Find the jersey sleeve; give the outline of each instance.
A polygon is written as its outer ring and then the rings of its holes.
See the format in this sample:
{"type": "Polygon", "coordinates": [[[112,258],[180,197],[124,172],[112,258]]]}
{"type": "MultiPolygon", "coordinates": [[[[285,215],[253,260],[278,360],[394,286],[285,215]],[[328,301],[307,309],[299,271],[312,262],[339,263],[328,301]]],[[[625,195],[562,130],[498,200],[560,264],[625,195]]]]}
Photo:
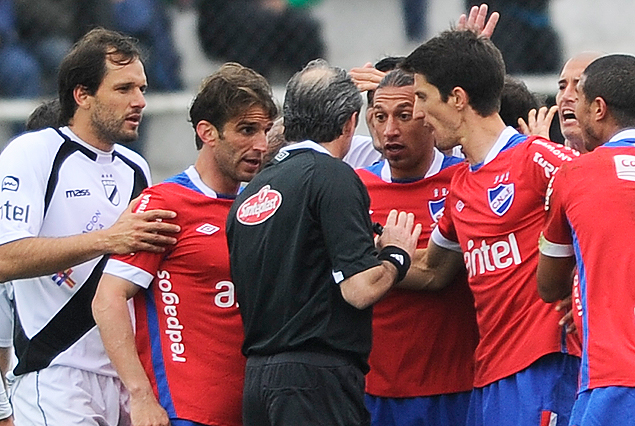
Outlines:
{"type": "Polygon", "coordinates": [[[34,134],[27,134],[16,139],[10,143],[0,156],[0,177],[1,181],[0,196],[0,245],[24,238],[38,236],[43,223],[46,189],[54,155],[50,153],[33,140],[34,134]]]}
{"type": "Polygon", "coordinates": [[[370,199],[362,182],[352,169],[344,163],[339,161],[329,161],[316,175],[313,190],[315,194],[316,204],[315,209],[320,221],[327,249],[333,268],[333,278],[338,283],[349,277],[372,267],[380,265],[374,245],[369,211],[370,199]]]}
{"type": "MultiPolygon", "coordinates": [[[[127,255],[112,255],[108,261],[104,270],[105,273],[125,279],[135,284],[144,288],[148,288],[157,272],[160,264],[169,251],[161,253],[141,252],[132,253],[127,255]]],[[[161,185],[145,189],[138,204],[135,208],[135,212],[139,212],[157,209],[173,210],[178,209],[178,204],[172,203],[165,199],[161,192],[161,185]]]]}
{"type": "Polygon", "coordinates": [[[430,238],[437,246],[450,250],[458,252],[462,251],[457,237],[452,218],[452,212],[451,214],[453,200],[451,194],[446,197],[443,213],[438,222],[436,227],[432,231],[430,238]]]}
{"type": "Polygon", "coordinates": [[[565,204],[567,189],[567,165],[565,164],[557,174],[550,181],[546,196],[545,207],[547,211],[547,219],[540,237],[539,246],[540,252],[545,255],[551,257],[570,257],[574,255],[572,233],[569,223],[566,216],[566,209],[565,204]]]}

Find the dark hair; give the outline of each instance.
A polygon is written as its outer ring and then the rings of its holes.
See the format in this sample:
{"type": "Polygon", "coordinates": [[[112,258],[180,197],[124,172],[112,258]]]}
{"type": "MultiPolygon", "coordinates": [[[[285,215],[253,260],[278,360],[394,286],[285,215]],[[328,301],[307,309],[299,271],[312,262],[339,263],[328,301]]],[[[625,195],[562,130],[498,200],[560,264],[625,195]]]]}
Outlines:
{"type": "MultiPolygon", "coordinates": [[[[400,64],[405,58],[404,56],[389,56],[382,59],[375,63],[374,68],[380,71],[384,72],[388,72],[398,68],[400,64]]],[[[373,103],[375,90],[368,90],[366,94],[367,98],[367,104],[371,107],[373,103]]]]}
{"type": "Polygon", "coordinates": [[[61,62],[58,78],[58,90],[61,109],[60,118],[63,123],[68,123],[74,115],[77,108],[73,92],[77,86],[83,86],[89,94],[94,95],[102,82],[107,70],[106,62],[107,60],[117,65],[127,65],[141,58],[141,52],[137,46],[137,41],[133,38],[114,31],[107,30],[102,28],[95,28],[83,36],[61,62]]]}
{"type": "Polygon", "coordinates": [[[327,62],[321,59],[312,61],[302,70],[294,75],[287,84],[283,110],[285,131],[285,139],[291,142],[303,141],[308,139],[318,143],[330,142],[336,139],[342,134],[344,126],[354,113],[359,113],[362,105],[361,94],[346,71],[340,68],[329,66],[327,62]]]}
{"type": "Polygon", "coordinates": [[[635,126],[635,56],[620,54],[614,54],[600,57],[587,66],[581,78],[582,90],[587,101],[590,102],[599,97],[604,100],[611,115],[620,127],[630,127],[635,126]]]}
{"type": "Polygon", "coordinates": [[[469,96],[469,104],[478,114],[485,117],[498,112],[500,107],[500,97],[504,82],[505,67],[501,53],[488,38],[477,36],[473,31],[457,30],[448,30],[431,39],[417,48],[402,62],[401,67],[406,71],[423,75],[427,81],[439,90],[442,99],[445,103],[453,88],[462,87],[469,96]]]}
{"type": "Polygon", "coordinates": [[[499,114],[506,125],[516,128],[518,127],[518,119],[522,118],[526,120],[531,109],[539,109],[544,103],[544,101],[539,100],[535,94],[530,91],[522,80],[506,75],[501,96],[501,105],[499,114]]]}
{"type": "Polygon", "coordinates": [[[59,99],[54,99],[43,102],[35,108],[27,118],[25,125],[27,131],[33,131],[43,129],[48,127],[52,127],[56,128],[64,125],[67,123],[62,123],[60,119],[60,106],[59,99]]]}
{"type": "Polygon", "coordinates": [[[388,87],[405,87],[414,85],[414,77],[412,74],[400,69],[396,69],[387,73],[378,85],[377,89],[388,87]]]}
{"type": "MultiPolygon", "coordinates": [[[[195,130],[198,123],[204,120],[214,125],[221,135],[227,122],[243,114],[253,106],[259,106],[263,108],[268,116],[273,120],[278,115],[278,109],[273,99],[272,89],[265,78],[253,70],[236,63],[225,63],[217,72],[204,79],[200,89],[189,110],[190,121],[195,130]]],[[[196,133],[196,148],[200,150],[204,143],[196,133]]]]}

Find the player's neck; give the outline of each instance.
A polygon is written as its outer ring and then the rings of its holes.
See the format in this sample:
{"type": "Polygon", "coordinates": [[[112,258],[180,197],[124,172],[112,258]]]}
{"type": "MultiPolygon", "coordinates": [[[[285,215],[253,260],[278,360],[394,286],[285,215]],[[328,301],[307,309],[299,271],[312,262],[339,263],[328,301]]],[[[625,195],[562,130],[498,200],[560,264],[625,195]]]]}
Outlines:
{"type": "Polygon", "coordinates": [[[199,154],[194,166],[204,184],[218,194],[230,195],[234,195],[238,193],[240,182],[228,176],[220,170],[212,160],[206,156],[199,154]]]}
{"type": "Polygon", "coordinates": [[[105,152],[113,150],[114,142],[109,140],[105,140],[95,133],[97,132],[92,131],[92,127],[82,119],[75,117],[69,125],[70,130],[83,141],[95,148],[105,152]]]}
{"type": "Polygon", "coordinates": [[[468,123],[467,130],[461,144],[463,152],[468,162],[472,165],[478,164],[484,161],[487,155],[495,144],[502,131],[507,127],[498,114],[494,114],[487,117],[474,117],[468,123]]]}

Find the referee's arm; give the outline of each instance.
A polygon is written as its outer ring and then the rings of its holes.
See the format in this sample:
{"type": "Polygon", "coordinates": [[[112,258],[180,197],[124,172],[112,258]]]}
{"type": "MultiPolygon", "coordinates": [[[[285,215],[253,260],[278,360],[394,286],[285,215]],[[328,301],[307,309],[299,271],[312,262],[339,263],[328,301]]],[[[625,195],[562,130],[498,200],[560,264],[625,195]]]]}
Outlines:
{"type": "MultiPolygon", "coordinates": [[[[396,283],[400,273],[396,265],[388,261],[382,261],[381,265],[373,267],[347,278],[340,283],[340,288],[344,299],[350,304],[358,309],[365,309],[381,299],[388,290],[396,283]]],[[[421,224],[414,225],[414,214],[392,210],[389,215],[382,234],[378,239],[377,243],[378,247],[396,247],[404,251],[409,257],[413,257],[421,230],[421,224]]]]}

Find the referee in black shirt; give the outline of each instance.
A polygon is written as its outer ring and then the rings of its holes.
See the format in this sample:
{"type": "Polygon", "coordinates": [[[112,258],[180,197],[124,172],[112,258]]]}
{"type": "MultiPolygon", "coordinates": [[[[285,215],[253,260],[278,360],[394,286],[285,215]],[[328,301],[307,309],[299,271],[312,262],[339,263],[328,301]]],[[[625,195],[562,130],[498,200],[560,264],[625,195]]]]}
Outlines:
{"type": "Polygon", "coordinates": [[[364,186],[352,169],[340,160],[347,152],[356,126],[362,101],[357,88],[344,70],[332,67],[322,60],[315,60],[289,80],[284,103],[285,139],[297,142],[285,147],[239,195],[228,217],[227,232],[232,273],[245,331],[243,350],[247,360],[243,405],[244,426],[291,425],[370,425],[370,418],[363,404],[364,375],[369,369],[367,361],[371,346],[371,306],[406,274],[421,228],[410,213],[392,211],[375,248],[369,214],[370,199],[364,186]]]}

